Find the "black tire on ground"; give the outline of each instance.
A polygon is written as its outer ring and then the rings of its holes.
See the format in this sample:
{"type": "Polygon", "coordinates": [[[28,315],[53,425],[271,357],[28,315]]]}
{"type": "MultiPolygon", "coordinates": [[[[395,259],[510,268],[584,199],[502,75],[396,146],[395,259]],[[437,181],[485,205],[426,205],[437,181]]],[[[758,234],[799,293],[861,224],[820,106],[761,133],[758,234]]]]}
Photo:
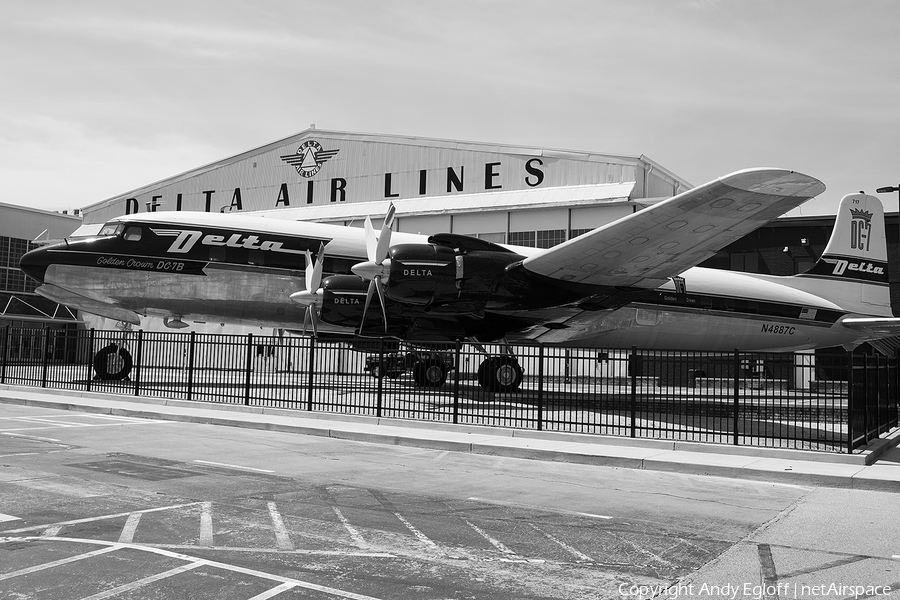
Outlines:
{"type": "Polygon", "coordinates": [[[440,387],[446,382],[447,376],[447,372],[442,364],[439,360],[431,359],[428,359],[417,362],[413,370],[414,378],[416,385],[420,387],[440,387]]]}
{"type": "Polygon", "coordinates": [[[106,380],[122,380],[127,378],[132,370],[133,364],[132,357],[128,351],[120,348],[117,344],[111,344],[99,350],[94,356],[93,366],[97,379],[106,380]]]}
{"type": "Polygon", "coordinates": [[[380,365],[378,364],[374,364],[371,369],[370,372],[371,375],[376,378],[383,378],[384,374],[383,373],[380,365]]]}
{"type": "Polygon", "coordinates": [[[478,376],[479,384],[485,389],[492,392],[507,393],[518,390],[523,380],[523,370],[515,358],[510,356],[500,356],[485,359],[479,367],[478,376]]]}

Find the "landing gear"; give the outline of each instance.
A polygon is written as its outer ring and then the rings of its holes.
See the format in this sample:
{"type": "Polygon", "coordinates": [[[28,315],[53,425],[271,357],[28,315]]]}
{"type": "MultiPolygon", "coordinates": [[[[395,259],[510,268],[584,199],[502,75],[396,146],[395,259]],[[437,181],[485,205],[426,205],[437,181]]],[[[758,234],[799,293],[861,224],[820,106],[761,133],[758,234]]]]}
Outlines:
{"type": "Polygon", "coordinates": [[[133,324],[121,321],[116,324],[116,328],[122,330],[121,341],[113,341],[95,353],[92,364],[95,372],[95,380],[119,381],[128,379],[133,367],[133,359],[127,348],[130,335],[133,331],[133,324]]]}
{"type": "Polygon", "coordinates": [[[478,371],[478,383],[486,390],[493,392],[507,393],[517,391],[521,385],[523,378],[523,370],[514,356],[507,355],[486,358],[480,365],[478,371]]]}
{"type": "Polygon", "coordinates": [[[425,358],[417,362],[413,368],[413,374],[416,385],[420,387],[440,387],[446,382],[447,376],[447,370],[441,360],[433,358],[425,358]]]}
{"type": "Polygon", "coordinates": [[[133,366],[133,362],[131,354],[125,349],[117,344],[113,343],[103,348],[96,353],[93,362],[93,367],[96,374],[96,379],[113,381],[126,379],[129,375],[133,366]]]}

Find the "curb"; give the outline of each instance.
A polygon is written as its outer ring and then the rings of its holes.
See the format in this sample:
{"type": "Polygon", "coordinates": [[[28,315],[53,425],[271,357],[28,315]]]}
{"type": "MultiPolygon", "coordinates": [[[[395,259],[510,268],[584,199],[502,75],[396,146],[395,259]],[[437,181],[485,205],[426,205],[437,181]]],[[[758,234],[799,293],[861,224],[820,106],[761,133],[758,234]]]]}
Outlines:
{"type": "Polygon", "coordinates": [[[816,453],[810,451],[731,446],[568,433],[507,430],[475,425],[460,425],[325,413],[301,413],[288,409],[208,404],[146,397],[122,398],[99,394],[74,394],[88,401],[140,404],[135,408],[75,403],[67,391],[24,388],[0,385],[0,403],[80,412],[244,428],[355,441],[502,457],[731,478],[779,483],[877,491],[900,492],[900,471],[887,477],[866,476],[867,466],[900,442],[900,430],[873,442],[865,451],[855,455],[816,453]],[[234,416],[180,413],[186,410],[228,412],[234,416]],[[448,439],[449,436],[473,436],[472,441],[448,439]],[[290,419],[300,419],[314,423],[278,422],[290,419]],[[146,404],[158,406],[161,410],[154,410],[146,404]],[[241,415],[258,417],[245,419],[241,415]]]}

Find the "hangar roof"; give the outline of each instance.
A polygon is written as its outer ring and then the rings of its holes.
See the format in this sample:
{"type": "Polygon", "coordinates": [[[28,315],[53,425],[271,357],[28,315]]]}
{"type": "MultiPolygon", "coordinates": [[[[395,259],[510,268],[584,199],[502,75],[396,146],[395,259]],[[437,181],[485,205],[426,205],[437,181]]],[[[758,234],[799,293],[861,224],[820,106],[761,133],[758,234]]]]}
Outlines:
{"type": "Polygon", "coordinates": [[[558,207],[569,207],[583,205],[595,206],[601,201],[628,201],[635,186],[634,181],[623,183],[597,184],[521,190],[512,190],[455,195],[451,204],[446,197],[432,197],[386,200],[347,204],[335,204],[274,209],[244,213],[290,220],[317,221],[346,221],[384,215],[387,211],[389,204],[393,202],[398,217],[409,214],[420,216],[444,214],[486,212],[525,208],[558,207]]]}

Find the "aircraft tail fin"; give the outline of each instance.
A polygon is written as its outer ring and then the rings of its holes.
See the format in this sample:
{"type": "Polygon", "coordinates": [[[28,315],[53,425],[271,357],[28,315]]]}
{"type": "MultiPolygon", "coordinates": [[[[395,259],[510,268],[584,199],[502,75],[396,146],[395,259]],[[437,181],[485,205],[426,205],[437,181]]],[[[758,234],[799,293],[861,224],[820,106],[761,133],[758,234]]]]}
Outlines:
{"type": "Polygon", "coordinates": [[[815,265],[805,273],[795,276],[795,280],[805,284],[815,282],[819,294],[832,300],[847,311],[860,314],[886,316],[892,315],[888,279],[888,263],[884,212],[880,200],[873,196],[859,193],[845,196],[840,203],[832,235],[823,253],[815,265]]]}

